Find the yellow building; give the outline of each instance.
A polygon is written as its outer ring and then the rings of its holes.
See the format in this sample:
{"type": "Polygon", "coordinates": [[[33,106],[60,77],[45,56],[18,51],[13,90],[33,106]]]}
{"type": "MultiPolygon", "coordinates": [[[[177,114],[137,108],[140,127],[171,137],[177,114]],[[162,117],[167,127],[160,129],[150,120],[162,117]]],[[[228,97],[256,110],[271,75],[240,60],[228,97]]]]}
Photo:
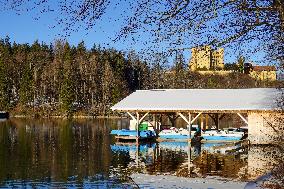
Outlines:
{"type": "Polygon", "coordinates": [[[219,70],[224,68],[224,50],[225,49],[221,48],[217,50],[211,49],[211,47],[207,45],[207,46],[200,47],[194,48],[191,49],[192,53],[191,59],[189,63],[189,67],[191,71],[197,71],[204,70],[202,71],[209,70],[219,70]]]}
{"type": "Polygon", "coordinates": [[[251,77],[256,78],[254,79],[265,81],[263,80],[271,81],[275,81],[277,79],[276,68],[273,66],[253,66],[251,71],[250,72],[251,77]]]}

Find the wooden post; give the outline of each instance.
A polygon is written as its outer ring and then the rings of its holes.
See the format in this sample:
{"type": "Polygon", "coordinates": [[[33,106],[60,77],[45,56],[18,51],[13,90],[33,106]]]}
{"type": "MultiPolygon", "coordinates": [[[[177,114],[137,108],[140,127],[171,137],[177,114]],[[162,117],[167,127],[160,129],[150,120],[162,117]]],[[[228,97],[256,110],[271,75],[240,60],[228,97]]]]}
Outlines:
{"type": "Polygon", "coordinates": [[[203,115],[200,115],[200,128],[204,130],[204,121],[203,123],[204,119],[203,121],[203,115]]]}
{"type": "Polygon", "coordinates": [[[161,126],[162,124],[162,120],[163,122],[162,118],[162,114],[160,114],[160,121],[161,125],[158,125],[158,131],[160,132],[162,128],[161,126]]]}
{"type": "Polygon", "coordinates": [[[189,123],[188,128],[189,132],[188,147],[188,176],[191,176],[191,114],[189,111],[188,116],[188,121],[189,123]]]}
{"type": "Polygon", "coordinates": [[[208,129],[209,128],[208,123],[208,114],[206,114],[206,129],[208,129]]]}
{"type": "Polygon", "coordinates": [[[136,141],[138,145],[139,139],[139,121],[140,123],[139,118],[139,114],[140,113],[136,112],[136,121],[137,119],[136,124],[136,128],[137,132],[136,141]]]}
{"type": "Polygon", "coordinates": [[[191,140],[191,113],[188,113],[188,118],[189,126],[188,124],[189,138],[189,143],[191,140]]]}
{"type": "Polygon", "coordinates": [[[156,119],[156,114],[153,114],[153,116],[154,128],[155,132],[157,132],[157,128],[156,119]]]}
{"type": "Polygon", "coordinates": [[[216,129],[219,130],[219,114],[217,112],[216,119],[216,129]]]}
{"type": "Polygon", "coordinates": [[[237,113],[237,116],[238,114],[240,118],[248,125],[248,120],[243,117],[240,113],[237,113]]]}

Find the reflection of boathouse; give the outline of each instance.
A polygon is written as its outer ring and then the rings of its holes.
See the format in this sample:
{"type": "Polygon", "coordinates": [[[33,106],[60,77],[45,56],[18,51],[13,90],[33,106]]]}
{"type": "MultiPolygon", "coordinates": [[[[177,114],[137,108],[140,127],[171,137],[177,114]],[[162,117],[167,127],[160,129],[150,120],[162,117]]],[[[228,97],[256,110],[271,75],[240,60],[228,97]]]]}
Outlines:
{"type": "MultiPolygon", "coordinates": [[[[283,166],[284,162],[284,150],[283,146],[273,145],[264,145],[266,146],[254,145],[256,146],[251,146],[248,152],[248,174],[249,178],[254,179],[269,172],[274,169],[276,169],[280,166],[283,166]]],[[[282,179],[284,179],[284,170],[281,170],[283,171],[275,174],[282,174],[282,179]]]]}
{"type": "Polygon", "coordinates": [[[121,154],[128,154],[131,160],[129,162],[127,166],[127,172],[141,172],[155,175],[163,173],[167,174],[171,173],[177,176],[186,177],[202,177],[210,175],[215,176],[221,176],[225,178],[237,178],[240,176],[240,172],[247,167],[247,159],[238,153],[229,154],[225,153],[211,152],[205,145],[199,146],[198,145],[189,147],[187,142],[182,143],[180,142],[163,142],[156,145],[143,143],[138,145],[134,143],[117,143],[110,148],[116,153],[121,154]],[[198,150],[195,148],[201,148],[198,150]],[[191,157],[189,160],[189,154],[191,157]]]}
{"type": "Polygon", "coordinates": [[[130,117],[139,125],[148,115],[153,114],[152,118],[154,122],[154,126],[157,130],[157,115],[166,114],[174,121],[179,116],[189,125],[195,121],[203,114],[214,114],[217,127],[220,119],[227,113],[233,113],[238,115],[248,126],[248,138],[252,144],[262,144],[271,143],[283,139],[283,125],[281,121],[283,117],[281,109],[278,105],[277,100],[281,98],[281,91],[273,88],[254,88],[250,89],[168,89],[146,90],[139,90],[133,93],[112,107],[111,109],[115,111],[127,112],[130,117]]]}

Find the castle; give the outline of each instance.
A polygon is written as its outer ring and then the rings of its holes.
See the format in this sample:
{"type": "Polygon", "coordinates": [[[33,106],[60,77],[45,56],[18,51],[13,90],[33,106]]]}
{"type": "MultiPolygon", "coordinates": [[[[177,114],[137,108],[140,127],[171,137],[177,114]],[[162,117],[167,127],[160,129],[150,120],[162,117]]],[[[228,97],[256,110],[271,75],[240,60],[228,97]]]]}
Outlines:
{"type": "MultiPolygon", "coordinates": [[[[201,74],[216,74],[225,76],[237,70],[225,70],[224,67],[224,48],[220,48],[216,50],[213,49],[208,45],[205,46],[197,47],[191,49],[191,58],[189,62],[189,67],[190,71],[196,71],[201,74]]],[[[277,79],[276,68],[273,66],[254,66],[250,63],[245,63],[244,66],[244,71],[241,73],[248,74],[257,80],[263,80],[274,81],[277,79]]]]}
{"type": "Polygon", "coordinates": [[[192,56],[189,63],[189,67],[191,71],[197,71],[216,70],[220,70],[224,69],[224,49],[222,48],[215,50],[210,48],[212,47],[208,46],[209,45],[205,46],[194,48],[191,49],[192,53],[192,56]]]}

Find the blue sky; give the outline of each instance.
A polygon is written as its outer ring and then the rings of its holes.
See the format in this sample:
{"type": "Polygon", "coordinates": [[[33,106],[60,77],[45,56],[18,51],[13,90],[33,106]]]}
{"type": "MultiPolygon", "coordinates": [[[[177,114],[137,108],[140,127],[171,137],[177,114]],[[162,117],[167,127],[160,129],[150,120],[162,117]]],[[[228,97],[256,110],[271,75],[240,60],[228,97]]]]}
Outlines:
{"type": "MultiPolygon", "coordinates": [[[[60,38],[60,34],[62,34],[62,27],[56,23],[56,11],[38,15],[38,13],[34,11],[30,12],[22,12],[18,15],[15,11],[5,10],[0,12],[0,19],[1,23],[0,36],[2,38],[9,36],[11,40],[20,43],[31,43],[36,40],[47,43],[51,43],[60,38]]],[[[131,43],[130,40],[114,42],[112,41],[123,24],[121,20],[124,20],[121,18],[120,9],[108,11],[111,13],[105,15],[104,18],[99,21],[95,27],[87,31],[82,27],[77,31],[71,33],[67,40],[71,45],[76,45],[83,40],[88,48],[90,48],[95,44],[103,46],[125,51],[132,49],[138,51],[142,48],[142,44],[136,43],[131,43]],[[114,17],[118,18],[117,21],[113,21],[114,17]]],[[[258,53],[247,55],[248,59],[263,65],[264,53],[260,51],[258,53]]],[[[233,63],[237,58],[237,54],[232,53],[229,48],[225,48],[225,63],[233,63]]],[[[190,57],[189,49],[185,54],[186,62],[190,57]]],[[[144,40],[150,40],[146,36],[144,40]]],[[[145,34],[138,34],[143,35],[148,36],[145,34]]],[[[160,46],[163,47],[162,43],[160,46]]]]}
{"type": "MultiPolygon", "coordinates": [[[[31,43],[36,40],[42,41],[47,43],[51,43],[56,39],[61,38],[62,31],[62,27],[57,24],[55,20],[56,18],[52,13],[44,14],[39,17],[34,13],[30,12],[19,14],[13,11],[1,11],[0,14],[1,25],[3,26],[0,31],[0,37],[2,38],[6,36],[10,37],[12,41],[15,41],[19,43],[31,43]]],[[[110,38],[114,36],[115,32],[119,27],[111,24],[107,26],[100,23],[100,25],[92,30],[86,31],[82,28],[76,32],[72,32],[70,36],[67,38],[68,42],[75,45],[84,40],[87,47],[90,48],[92,47],[94,43],[103,45],[105,43],[111,43],[110,38]]],[[[109,44],[114,46],[116,44],[109,44]]]]}

